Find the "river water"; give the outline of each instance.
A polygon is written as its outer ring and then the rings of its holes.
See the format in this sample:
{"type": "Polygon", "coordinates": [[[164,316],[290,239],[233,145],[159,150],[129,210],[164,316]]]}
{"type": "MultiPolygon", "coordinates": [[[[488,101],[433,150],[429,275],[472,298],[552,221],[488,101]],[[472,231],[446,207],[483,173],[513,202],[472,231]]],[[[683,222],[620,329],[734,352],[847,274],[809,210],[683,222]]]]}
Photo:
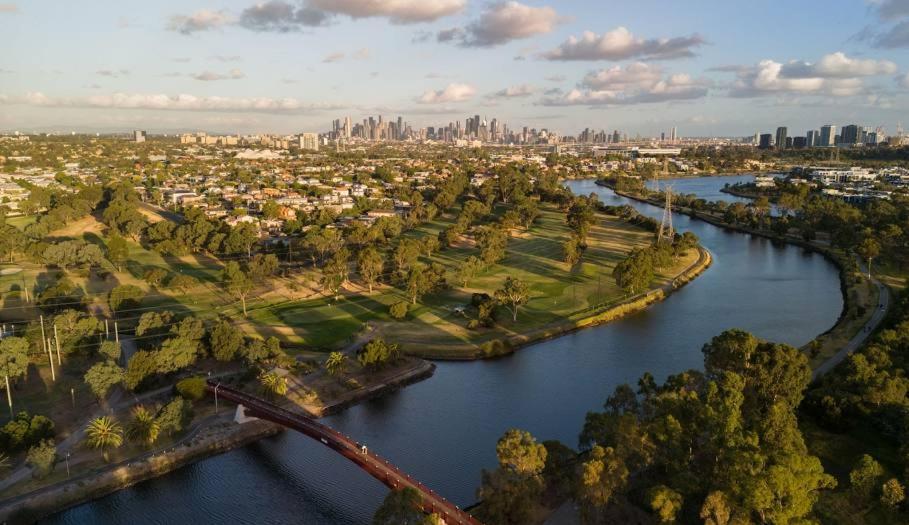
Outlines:
{"type": "MultiPolygon", "coordinates": [[[[714,255],[714,265],[695,281],[647,310],[619,321],[532,345],[498,361],[439,363],[435,377],[325,419],[326,423],[366,444],[454,502],[465,505],[473,502],[482,469],[495,466],[495,442],[505,430],[515,427],[528,430],[540,440],[557,439],[574,447],[586,412],[598,409],[617,384],[635,381],[648,370],[660,380],[673,373],[702,366],[701,345],[727,328],[742,328],[770,340],[801,346],[834,324],[842,308],[837,268],[824,258],[797,247],[780,245],[677,215],[673,218],[677,230],[694,232],[714,255]]],[[[197,463],[173,473],[55,515],[45,522],[56,524],[109,523],[154,524],[227,522],[244,523],[367,524],[386,493],[385,487],[322,445],[290,431],[237,450],[197,463]]],[[[606,204],[630,204],[645,214],[660,218],[661,209],[624,199],[590,181],[571,181],[567,185],[578,194],[597,193],[606,204]]],[[[715,197],[724,183],[742,179],[738,176],[683,180],[688,188],[675,190],[715,197]]]]}

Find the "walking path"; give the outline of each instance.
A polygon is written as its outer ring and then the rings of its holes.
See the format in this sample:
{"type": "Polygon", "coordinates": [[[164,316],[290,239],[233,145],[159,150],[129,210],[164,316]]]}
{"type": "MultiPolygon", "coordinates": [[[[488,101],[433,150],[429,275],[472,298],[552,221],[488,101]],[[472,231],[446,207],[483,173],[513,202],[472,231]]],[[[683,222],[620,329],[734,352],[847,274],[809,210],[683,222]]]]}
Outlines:
{"type": "MultiPolygon", "coordinates": [[[[835,354],[824,362],[813,371],[812,380],[817,380],[833,369],[855,351],[865,344],[868,339],[884,319],[890,306],[890,293],[889,288],[880,282],[877,278],[871,277],[871,281],[876,285],[879,291],[879,300],[874,312],[870,318],[862,328],[862,330],[857,334],[835,354]]],[[[860,267],[863,272],[867,270],[860,262],[860,267]]]]}

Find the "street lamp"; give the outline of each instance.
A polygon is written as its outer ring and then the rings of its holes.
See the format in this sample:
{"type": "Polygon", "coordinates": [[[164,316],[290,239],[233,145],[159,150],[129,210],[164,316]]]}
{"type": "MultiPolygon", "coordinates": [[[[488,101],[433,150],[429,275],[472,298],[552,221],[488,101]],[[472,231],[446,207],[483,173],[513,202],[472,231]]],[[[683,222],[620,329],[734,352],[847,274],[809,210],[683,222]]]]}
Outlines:
{"type": "Polygon", "coordinates": [[[66,466],[67,474],[67,478],[71,477],[70,476],[70,468],[69,464],[70,452],[67,452],[65,456],[66,466]]]}
{"type": "Polygon", "coordinates": [[[219,411],[218,402],[218,390],[220,386],[220,382],[215,386],[214,390],[215,402],[215,411],[216,415],[217,415],[219,411]]]}

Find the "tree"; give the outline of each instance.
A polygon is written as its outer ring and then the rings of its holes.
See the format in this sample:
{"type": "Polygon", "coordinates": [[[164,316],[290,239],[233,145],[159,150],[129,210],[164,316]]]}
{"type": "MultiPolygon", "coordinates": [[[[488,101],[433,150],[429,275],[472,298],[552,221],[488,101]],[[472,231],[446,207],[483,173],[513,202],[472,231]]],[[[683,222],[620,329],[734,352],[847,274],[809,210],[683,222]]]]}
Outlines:
{"type": "Polygon", "coordinates": [[[872,491],[878,486],[879,480],[884,474],[883,467],[873,458],[870,455],[864,454],[859,459],[857,463],[850,473],[849,476],[851,487],[856,496],[866,501],[870,498],[872,491]]]}
{"type": "Polygon", "coordinates": [[[432,236],[428,236],[423,239],[422,243],[422,247],[425,257],[431,257],[434,252],[438,251],[440,247],[440,243],[438,237],[432,236]]]}
{"type": "Polygon", "coordinates": [[[120,359],[121,353],[121,348],[119,343],[115,341],[110,341],[106,340],[101,343],[98,350],[100,355],[114,361],[120,359]]]}
{"type": "Polygon", "coordinates": [[[529,289],[527,284],[520,280],[508,276],[502,288],[495,292],[495,298],[501,303],[505,304],[507,308],[511,311],[513,318],[513,322],[516,322],[519,308],[528,302],[529,298],[529,289]]]}
{"type": "Polygon", "coordinates": [[[25,375],[28,367],[28,351],[29,345],[27,339],[20,337],[8,337],[0,340],[0,373],[4,378],[5,386],[10,414],[11,418],[13,415],[13,406],[10,381],[25,375]]]}
{"type": "Polygon", "coordinates": [[[333,254],[329,263],[324,266],[321,282],[322,286],[333,296],[337,296],[342,286],[347,282],[349,275],[349,258],[350,254],[347,248],[341,248],[333,254]]]}
{"type": "Polygon", "coordinates": [[[635,249],[615,267],[612,274],[615,279],[617,284],[627,293],[633,294],[641,292],[647,288],[654,277],[654,270],[653,261],[645,249],[635,249]]]}
{"type": "Polygon", "coordinates": [[[154,359],[156,367],[156,372],[164,374],[176,372],[193,364],[196,360],[198,352],[198,342],[187,337],[177,336],[166,340],[158,351],[154,355],[154,359]]]}
{"type": "Polygon", "coordinates": [[[582,514],[588,522],[596,522],[597,518],[610,502],[615,494],[623,489],[628,479],[629,472],[624,462],[611,447],[594,446],[590,452],[588,460],[581,465],[578,489],[578,497],[582,506],[582,514]]]}
{"type": "Polygon", "coordinates": [[[482,483],[477,495],[483,501],[482,512],[484,520],[491,523],[518,524],[527,523],[534,504],[538,503],[543,487],[542,473],[545,467],[547,452],[545,447],[537,442],[528,432],[515,429],[510,429],[498,441],[496,448],[499,465],[495,472],[483,471],[482,483]]]}
{"type": "Polygon", "coordinates": [[[120,285],[113,288],[109,293],[108,302],[112,312],[116,314],[122,310],[133,310],[138,308],[141,303],[141,299],[145,296],[145,292],[136,286],[132,285],[120,285]]]}
{"type": "Polygon", "coordinates": [[[375,285],[382,273],[384,265],[383,258],[375,247],[370,246],[360,251],[357,261],[358,272],[368,287],[371,294],[375,285]]]}
{"type": "Polygon", "coordinates": [[[48,475],[53,469],[56,458],[56,446],[52,440],[42,440],[36,445],[30,448],[27,453],[26,461],[33,469],[33,475],[41,480],[48,475]]]}
{"type": "Polygon", "coordinates": [[[151,286],[158,286],[168,276],[168,272],[162,268],[154,267],[147,270],[144,274],[143,279],[151,286]]]}
{"type": "Polygon", "coordinates": [[[103,401],[107,396],[111,388],[123,382],[125,377],[123,369],[110,360],[97,363],[90,368],[84,376],[84,380],[94,394],[98,399],[103,401]]]}
{"type": "Polygon", "coordinates": [[[871,270],[872,260],[880,254],[880,246],[878,242],[872,238],[869,237],[864,239],[860,245],[856,249],[856,253],[866,261],[868,266],[868,276],[871,277],[871,270]]]}
{"type": "Polygon", "coordinates": [[[128,260],[129,254],[129,247],[126,240],[121,236],[115,232],[110,237],[107,244],[107,257],[110,262],[116,266],[118,271],[122,271],[122,264],[128,260]]]}
{"type": "Polygon", "coordinates": [[[347,356],[340,352],[331,352],[324,363],[324,367],[327,373],[332,376],[337,376],[344,372],[347,362],[347,356]]]}
{"type": "Polygon", "coordinates": [[[895,478],[891,478],[882,485],[881,490],[881,503],[891,509],[897,508],[905,499],[905,493],[903,485],[895,478]]]}
{"type": "Polygon", "coordinates": [[[386,343],[383,339],[378,338],[368,342],[357,354],[357,360],[361,366],[366,367],[377,368],[395,360],[400,356],[398,346],[399,345],[386,343]]]}
{"type": "Polygon", "coordinates": [[[258,254],[249,261],[248,266],[247,273],[252,281],[256,283],[261,283],[266,279],[275,275],[279,267],[279,262],[277,257],[273,254],[258,254]]]}
{"type": "Polygon", "coordinates": [[[582,252],[580,244],[578,240],[575,236],[570,237],[563,245],[564,259],[569,266],[574,266],[580,261],[582,252]]]}
{"type": "Polygon", "coordinates": [[[422,512],[422,498],[419,492],[410,486],[400,490],[393,490],[387,495],[382,504],[376,511],[372,520],[373,525],[421,525],[426,522],[422,512]]]}
{"type": "Polygon", "coordinates": [[[172,277],[167,283],[168,287],[184,293],[189,289],[199,285],[199,281],[195,277],[186,274],[178,273],[172,277]]]}
{"type": "Polygon", "coordinates": [[[156,419],[154,414],[142,404],[136,405],[132,408],[132,419],[127,427],[126,434],[131,440],[142,444],[150,448],[158,438],[160,431],[160,424],[156,419]]]}
{"type": "Polygon", "coordinates": [[[182,397],[176,396],[166,405],[160,410],[156,417],[156,422],[158,423],[161,432],[166,432],[171,435],[182,430],[185,424],[191,418],[191,404],[182,397]]]}
{"type": "Polygon", "coordinates": [[[400,301],[392,304],[389,308],[389,314],[393,319],[400,320],[404,319],[407,315],[409,308],[409,304],[405,301],[400,301]]]}
{"type": "Polygon", "coordinates": [[[134,391],[144,380],[157,372],[157,362],[155,353],[141,350],[134,354],[129,360],[124,379],[124,383],[127,389],[134,391]]]}
{"type": "Polygon", "coordinates": [[[486,265],[491,265],[505,258],[508,238],[507,233],[501,228],[497,226],[485,226],[477,229],[475,236],[477,245],[480,249],[480,257],[486,265]]]}
{"type": "Polygon", "coordinates": [[[398,244],[393,254],[393,259],[396,271],[401,275],[406,275],[411,268],[415,265],[420,255],[422,246],[419,241],[412,239],[403,239],[398,244]]]}
{"type": "Polygon", "coordinates": [[[85,430],[86,438],[86,442],[90,447],[102,450],[102,456],[105,462],[109,461],[109,450],[113,448],[117,448],[121,446],[123,441],[123,432],[118,422],[113,417],[107,416],[102,416],[91,421],[85,430]]]}
{"type": "Polygon", "coordinates": [[[722,491],[712,491],[706,498],[701,508],[699,516],[704,520],[704,525],[726,525],[730,522],[731,516],[731,511],[728,499],[722,491]]]}
{"type": "Polygon", "coordinates": [[[469,284],[483,269],[483,264],[481,260],[474,256],[470,256],[459,264],[456,274],[458,281],[462,283],[462,287],[466,288],[469,284]]]}
{"type": "Polygon", "coordinates": [[[243,346],[244,340],[243,333],[227,320],[221,318],[211,330],[209,335],[210,341],[210,346],[213,356],[220,361],[231,361],[237,356],[243,346]]]}
{"type": "Polygon", "coordinates": [[[236,261],[228,261],[222,273],[222,280],[231,294],[238,298],[241,302],[244,317],[247,317],[246,302],[247,296],[251,293],[253,286],[252,282],[236,261]]]}
{"type": "Polygon", "coordinates": [[[251,248],[259,238],[259,227],[249,222],[241,222],[230,230],[224,241],[224,250],[229,253],[233,254],[246,252],[247,257],[251,257],[251,248]]]}
{"type": "Polygon", "coordinates": [[[288,388],[286,376],[280,376],[274,372],[263,372],[258,376],[258,380],[262,389],[269,397],[286,395],[288,388]]]}
{"type": "Polygon", "coordinates": [[[657,516],[661,523],[667,523],[675,521],[676,516],[681,509],[683,499],[681,494],[664,485],[658,485],[650,490],[647,496],[649,505],[651,509],[657,516]]]}

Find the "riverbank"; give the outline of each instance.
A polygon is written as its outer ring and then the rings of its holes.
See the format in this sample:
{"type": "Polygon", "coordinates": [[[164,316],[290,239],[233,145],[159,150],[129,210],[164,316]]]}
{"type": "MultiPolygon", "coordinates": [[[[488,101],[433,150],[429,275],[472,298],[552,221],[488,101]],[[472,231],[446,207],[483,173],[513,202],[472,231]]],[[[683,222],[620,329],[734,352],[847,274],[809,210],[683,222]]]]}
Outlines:
{"type": "Polygon", "coordinates": [[[257,420],[240,425],[232,422],[233,410],[220,417],[198,428],[166,450],[153,450],[138,458],[131,458],[98,470],[92,471],[7,500],[0,504],[0,523],[29,523],[63,510],[110,494],[149,479],[161,476],[200,460],[244,446],[263,438],[272,436],[283,430],[280,426],[265,421],[257,420]]]}
{"type": "MultiPolygon", "coordinates": [[[[165,475],[199,461],[240,448],[283,431],[283,426],[260,420],[249,421],[239,424],[233,421],[235,411],[222,409],[221,414],[203,419],[184,437],[166,447],[150,451],[138,457],[132,457],[8,499],[0,503],[0,523],[23,523],[32,522],[94,499],[100,498],[150,479],[165,475]]],[[[431,377],[437,365],[421,359],[409,359],[402,368],[390,370],[375,383],[363,386],[339,395],[324,403],[303,403],[293,399],[290,391],[287,404],[303,409],[315,418],[336,414],[350,407],[431,377]]]]}
{"type": "MultiPolygon", "coordinates": [[[[781,236],[771,232],[728,223],[712,215],[685,207],[676,206],[674,211],[728,230],[744,233],[768,239],[772,241],[793,245],[822,255],[836,266],[840,274],[840,289],[843,300],[843,308],[836,322],[802,349],[808,353],[812,368],[817,368],[829,359],[834,358],[841,347],[855,337],[857,333],[865,329],[877,310],[880,299],[880,293],[877,286],[861,275],[853,259],[827,246],[788,236],[781,236]]],[[[649,198],[633,193],[616,190],[606,182],[597,180],[596,184],[610,189],[622,197],[660,207],[664,204],[662,200],[649,198]]]]}
{"type": "Polygon", "coordinates": [[[690,264],[670,278],[667,283],[642,293],[603,304],[595,305],[572,315],[562,321],[519,334],[491,340],[478,346],[472,343],[452,344],[422,350],[419,356],[429,359],[441,361],[469,361],[502,357],[529,345],[558,337],[586,328],[611,322],[644,310],[652,304],[663,300],[674,291],[689,283],[712,265],[712,256],[708,250],[698,246],[696,259],[690,264]]]}

